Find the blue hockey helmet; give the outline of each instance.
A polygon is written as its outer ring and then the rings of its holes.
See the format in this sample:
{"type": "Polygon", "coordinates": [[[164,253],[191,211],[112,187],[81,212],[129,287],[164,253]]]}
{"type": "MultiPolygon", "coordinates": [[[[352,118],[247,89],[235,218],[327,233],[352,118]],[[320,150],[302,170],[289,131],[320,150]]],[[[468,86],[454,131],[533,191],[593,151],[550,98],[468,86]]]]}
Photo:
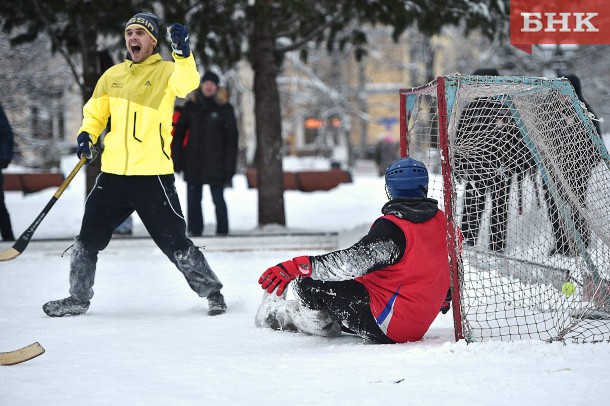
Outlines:
{"type": "Polygon", "coordinates": [[[429,179],[427,169],[423,163],[411,158],[401,158],[394,162],[387,168],[385,176],[386,190],[390,199],[402,197],[427,197],[429,179]]]}

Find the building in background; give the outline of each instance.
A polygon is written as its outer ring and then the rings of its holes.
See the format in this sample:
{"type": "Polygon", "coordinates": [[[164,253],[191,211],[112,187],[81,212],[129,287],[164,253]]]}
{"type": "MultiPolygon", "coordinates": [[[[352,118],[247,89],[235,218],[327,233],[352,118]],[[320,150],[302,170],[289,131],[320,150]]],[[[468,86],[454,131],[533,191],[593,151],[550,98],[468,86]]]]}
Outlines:
{"type": "Polygon", "coordinates": [[[59,159],[66,149],[65,137],[69,130],[69,123],[75,119],[80,119],[82,104],[78,95],[75,100],[72,77],[63,59],[58,55],[51,55],[50,46],[47,38],[17,47],[11,47],[8,38],[4,35],[0,35],[0,52],[4,56],[0,60],[0,82],[2,86],[0,93],[0,100],[13,127],[15,138],[15,158],[13,163],[31,167],[58,167],[59,159]],[[32,64],[32,55],[36,55],[36,62],[32,64]],[[75,114],[73,106],[79,107],[79,111],[75,114]]]}

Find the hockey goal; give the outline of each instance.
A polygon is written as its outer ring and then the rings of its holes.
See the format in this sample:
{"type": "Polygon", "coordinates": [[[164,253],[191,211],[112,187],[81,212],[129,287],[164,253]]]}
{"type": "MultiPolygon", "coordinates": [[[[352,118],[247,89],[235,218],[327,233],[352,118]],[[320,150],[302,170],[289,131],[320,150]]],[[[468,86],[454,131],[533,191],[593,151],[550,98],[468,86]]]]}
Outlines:
{"type": "Polygon", "coordinates": [[[401,128],[401,156],[409,156],[424,162],[430,171],[429,197],[436,198],[448,216],[447,235],[452,275],[453,309],[456,339],[471,341],[533,338],[550,341],[563,340],[586,342],[610,341],[610,157],[591,114],[577,96],[568,79],[450,75],[440,77],[425,86],[400,90],[401,128]]]}

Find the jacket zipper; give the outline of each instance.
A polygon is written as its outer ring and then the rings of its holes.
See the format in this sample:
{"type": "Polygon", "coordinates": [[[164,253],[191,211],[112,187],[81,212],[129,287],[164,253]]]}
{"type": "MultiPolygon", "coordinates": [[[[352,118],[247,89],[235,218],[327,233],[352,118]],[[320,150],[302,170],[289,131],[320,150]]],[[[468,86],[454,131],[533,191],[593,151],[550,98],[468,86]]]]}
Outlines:
{"type": "Polygon", "coordinates": [[[125,141],[125,162],[123,175],[127,173],[128,165],[128,158],[129,154],[128,149],[128,124],[127,126],[128,121],[130,106],[130,102],[128,101],[126,112],[126,117],[125,122],[126,120],[125,133],[124,139],[125,141]]]}

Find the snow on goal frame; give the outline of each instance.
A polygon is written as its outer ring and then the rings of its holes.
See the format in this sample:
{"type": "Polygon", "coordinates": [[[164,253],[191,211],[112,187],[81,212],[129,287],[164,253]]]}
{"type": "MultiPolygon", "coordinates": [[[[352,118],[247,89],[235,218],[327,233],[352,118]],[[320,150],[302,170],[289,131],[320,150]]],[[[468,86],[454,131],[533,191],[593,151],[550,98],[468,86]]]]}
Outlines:
{"type": "Polygon", "coordinates": [[[549,341],[610,342],[610,157],[585,105],[579,101],[568,79],[461,75],[441,76],[420,88],[400,89],[401,156],[410,156],[426,163],[430,173],[429,197],[436,198],[447,215],[447,237],[452,277],[452,302],[456,340],[478,341],[534,338],[549,341]]]}

